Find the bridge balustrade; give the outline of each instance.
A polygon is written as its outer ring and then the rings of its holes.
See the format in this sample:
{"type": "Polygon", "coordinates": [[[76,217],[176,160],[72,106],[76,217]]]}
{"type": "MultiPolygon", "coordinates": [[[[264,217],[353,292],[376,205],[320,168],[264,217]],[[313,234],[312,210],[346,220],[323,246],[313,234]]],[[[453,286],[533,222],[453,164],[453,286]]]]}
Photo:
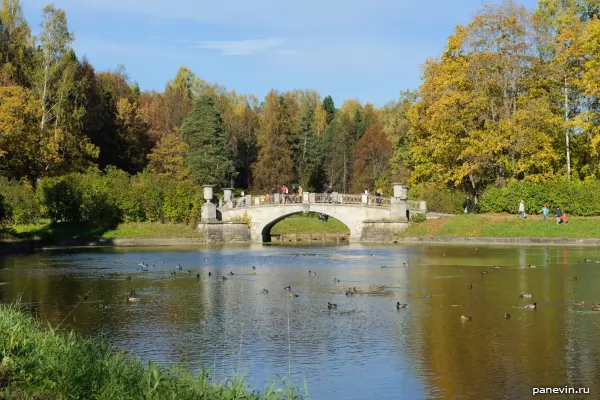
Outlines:
{"type": "MultiPolygon", "coordinates": [[[[311,204],[320,203],[351,205],[362,205],[390,207],[391,203],[391,197],[359,194],[346,194],[334,192],[330,194],[324,193],[312,193],[304,192],[304,195],[296,194],[282,195],[282,194],[255,196],[248,195],[234,200],[234,207],[245,207],[292,204],[311,203],[311,204]]],[[[413,207],[415,211],[420,210],[419,206],[419,202],[412,202],[415,204],[413,207]]]]}

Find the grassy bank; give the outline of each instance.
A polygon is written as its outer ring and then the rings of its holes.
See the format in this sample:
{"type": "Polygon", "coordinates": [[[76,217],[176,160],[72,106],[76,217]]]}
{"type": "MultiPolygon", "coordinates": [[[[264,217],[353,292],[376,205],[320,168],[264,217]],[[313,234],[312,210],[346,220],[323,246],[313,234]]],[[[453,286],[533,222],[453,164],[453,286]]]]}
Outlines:
{"type": "Polygon", "coordinates": [[[328,218],[327,222],[319,220],[317,214],[311,213],[307,215],[297,214],[284,219],[276,224],[271,230],[271,234],[299,234],[322,233],[329,233],[333,234],[342,233],[349,233],[348,227],[340,221],[332,217],[328,218]]]}
{"type": "Polygon", "coordinates": [[[483,214],[481,215],[459,215],[449,218],[430,220],[420,223],[413,223],[402,235],[406,237],[420,236],[427,237],[537,237],[560,238],[600,238],[600,217],[569,217],[569,224],[562,224],[558,225],[554,222],[554,218],[550,218],[545,223],[540,216],[530,216],[525,219],[521,219],[514,215],[492,214],[483,214]]]}
{"type": "Polygon", "coordinates": [[[28,315],[17,305],[0,305],[0,399],[173,399],[296,399],[301,397],[298,391],[292,388],[278,389],[270,387],[261,392],[252,389],[240,378],[232,379],[225,382],[212,382],[208,370],[196,375],[177,367],[167,368],[151,363],[146,367],[139,359],[127,357],[124,353],[116,352],[103,341],[83,339],[74,334],[62,334],[49,329],[43,329],[41,324],[28,315]]]}
{"type": "Polygon", "coordinates": [[[153,222],[131,223],[122,223],[113,228],[104,228],[88,224],[73,224],[63,223],[51,224],[48,222],[36,225],[18,225],[4,228],[1,233],[3,241],[36,240],[45,245],[58,245],[72,242],[101,239],[130,238],[202,238],[201,233],[197,232],[194,227],[183,224],[174,224],[153,222]]]}

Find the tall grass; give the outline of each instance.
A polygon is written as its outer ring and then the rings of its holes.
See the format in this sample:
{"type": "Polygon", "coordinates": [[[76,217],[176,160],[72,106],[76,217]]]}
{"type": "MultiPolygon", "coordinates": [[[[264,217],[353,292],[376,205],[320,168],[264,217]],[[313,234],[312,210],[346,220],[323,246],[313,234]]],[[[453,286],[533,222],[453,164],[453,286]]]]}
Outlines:
{"type": "Polygon", "coordinates": [[[44,329],[39,322],[27,314],[21,304],[0,305],[0,399],[161,399],[209,399],[298,399],[303,398],[299,390],[284,383],[283,388],[271,383],[262,391],[251,389],[241,375],[218,381],[211,379],[211,371],[201,370],[197,375],[177,366],[164,367],[151,362],[146,366],[138,359],[129,357],[112,349],[104,340],[84,339],[73,333],[64,334],[49,328],[44,329]]]}

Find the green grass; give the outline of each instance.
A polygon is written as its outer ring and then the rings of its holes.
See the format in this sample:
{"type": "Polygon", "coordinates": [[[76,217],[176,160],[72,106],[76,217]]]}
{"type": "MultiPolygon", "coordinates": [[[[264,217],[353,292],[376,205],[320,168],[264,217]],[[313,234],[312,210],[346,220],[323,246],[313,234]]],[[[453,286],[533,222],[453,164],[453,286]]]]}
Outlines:
{"type": "Polygon", "coordinates": [[[560,238],[600,238],[600,217],[569,217],[569,224],[562,224],[558,225],[554,222],[554,218],[550,218],[545,223],[540,216],[530,216],[525,219],[521,219],[514,215],[499,215],[495,214],[485,215],[459,215],[449,218],[434,220],[429,220],[425,222],[412,224],[402,235],[407,236],[448,237],[537,237],[560,238]]]}
{"type": "Polygon", "coordinates": [[[120,223],[115,229],[104,232],[102,236],[104,238],[202,238],[202,234],[193,227],[182,224],[175,224],[152,222],[137,223],[131,222],[129,223],[120,223]]]}
{"type": "Polygon", "coordinates": [[[59,245],[83,243],[90,240],[124,238],[202,238],[202,234],[190,226],[183,224],[160,223],[156,222],[130,223],[122,223],[113,228],[107,228],[89,224],[60,223],[52,224],[48,222],[37,225],[17,225],[0,230],[0,238],[6,242],[26,240],[34,240],[39,241],[44,245],[59,245]]]}
{"type": "Polygon", "coordinates": [[[152,363],[146,366],[140,360],[115,351],[105,341],[96,339],[84,339],[73,333],[64,334],[52,329],[42,329],[41,324],[26,313],[19,304],[0,305],[0,399],[133,399],[175,399],[179,400],[194,399],[298,399],[302,397],[298,390],[287,385],[280,389],[271,384],[262,391],[250,389],[241,377],[216,382],[211,380],[211,371],[202,371],[197,375],[176,366],[162,367],[152,363]]]}
{"type": "Polygon", "coordinates": [[[348,227],[340,221],[330,216],[327,222],[321,221],[318,218],[317,214],[309,213],[308,215],[300,214],[293,215],[277,223],[271,230],[271,234],[299,234],[322,233],[330,233],[334,234],[338,233],[342,234],[349,233],[348,227]]]}

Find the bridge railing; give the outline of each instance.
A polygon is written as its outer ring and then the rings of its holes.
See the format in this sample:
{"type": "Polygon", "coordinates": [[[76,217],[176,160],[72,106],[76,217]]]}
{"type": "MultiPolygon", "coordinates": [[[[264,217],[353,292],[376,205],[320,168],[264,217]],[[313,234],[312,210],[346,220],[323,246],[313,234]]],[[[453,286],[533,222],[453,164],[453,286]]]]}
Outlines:
{"type": "Polygon", "coordinates": [[[295,204],[306,203],[315,204],[322,203],[352,205],[362,205],[390,207],[391,203],[391,197],[361,194],[325,193],[311,193],[305,192],[301,195],[297,194],[282,195],[282,194],[254,196],[247,195],[237,200],[234,207],[248,207],[274,205],[295,204]]]}
{"type": "Polygon", "coordinates": [[[406,202],[408,210],[412,212],[426,213],[427,211],[427,206],[425,201],[417,201],[407,200],[406,202]]]}

